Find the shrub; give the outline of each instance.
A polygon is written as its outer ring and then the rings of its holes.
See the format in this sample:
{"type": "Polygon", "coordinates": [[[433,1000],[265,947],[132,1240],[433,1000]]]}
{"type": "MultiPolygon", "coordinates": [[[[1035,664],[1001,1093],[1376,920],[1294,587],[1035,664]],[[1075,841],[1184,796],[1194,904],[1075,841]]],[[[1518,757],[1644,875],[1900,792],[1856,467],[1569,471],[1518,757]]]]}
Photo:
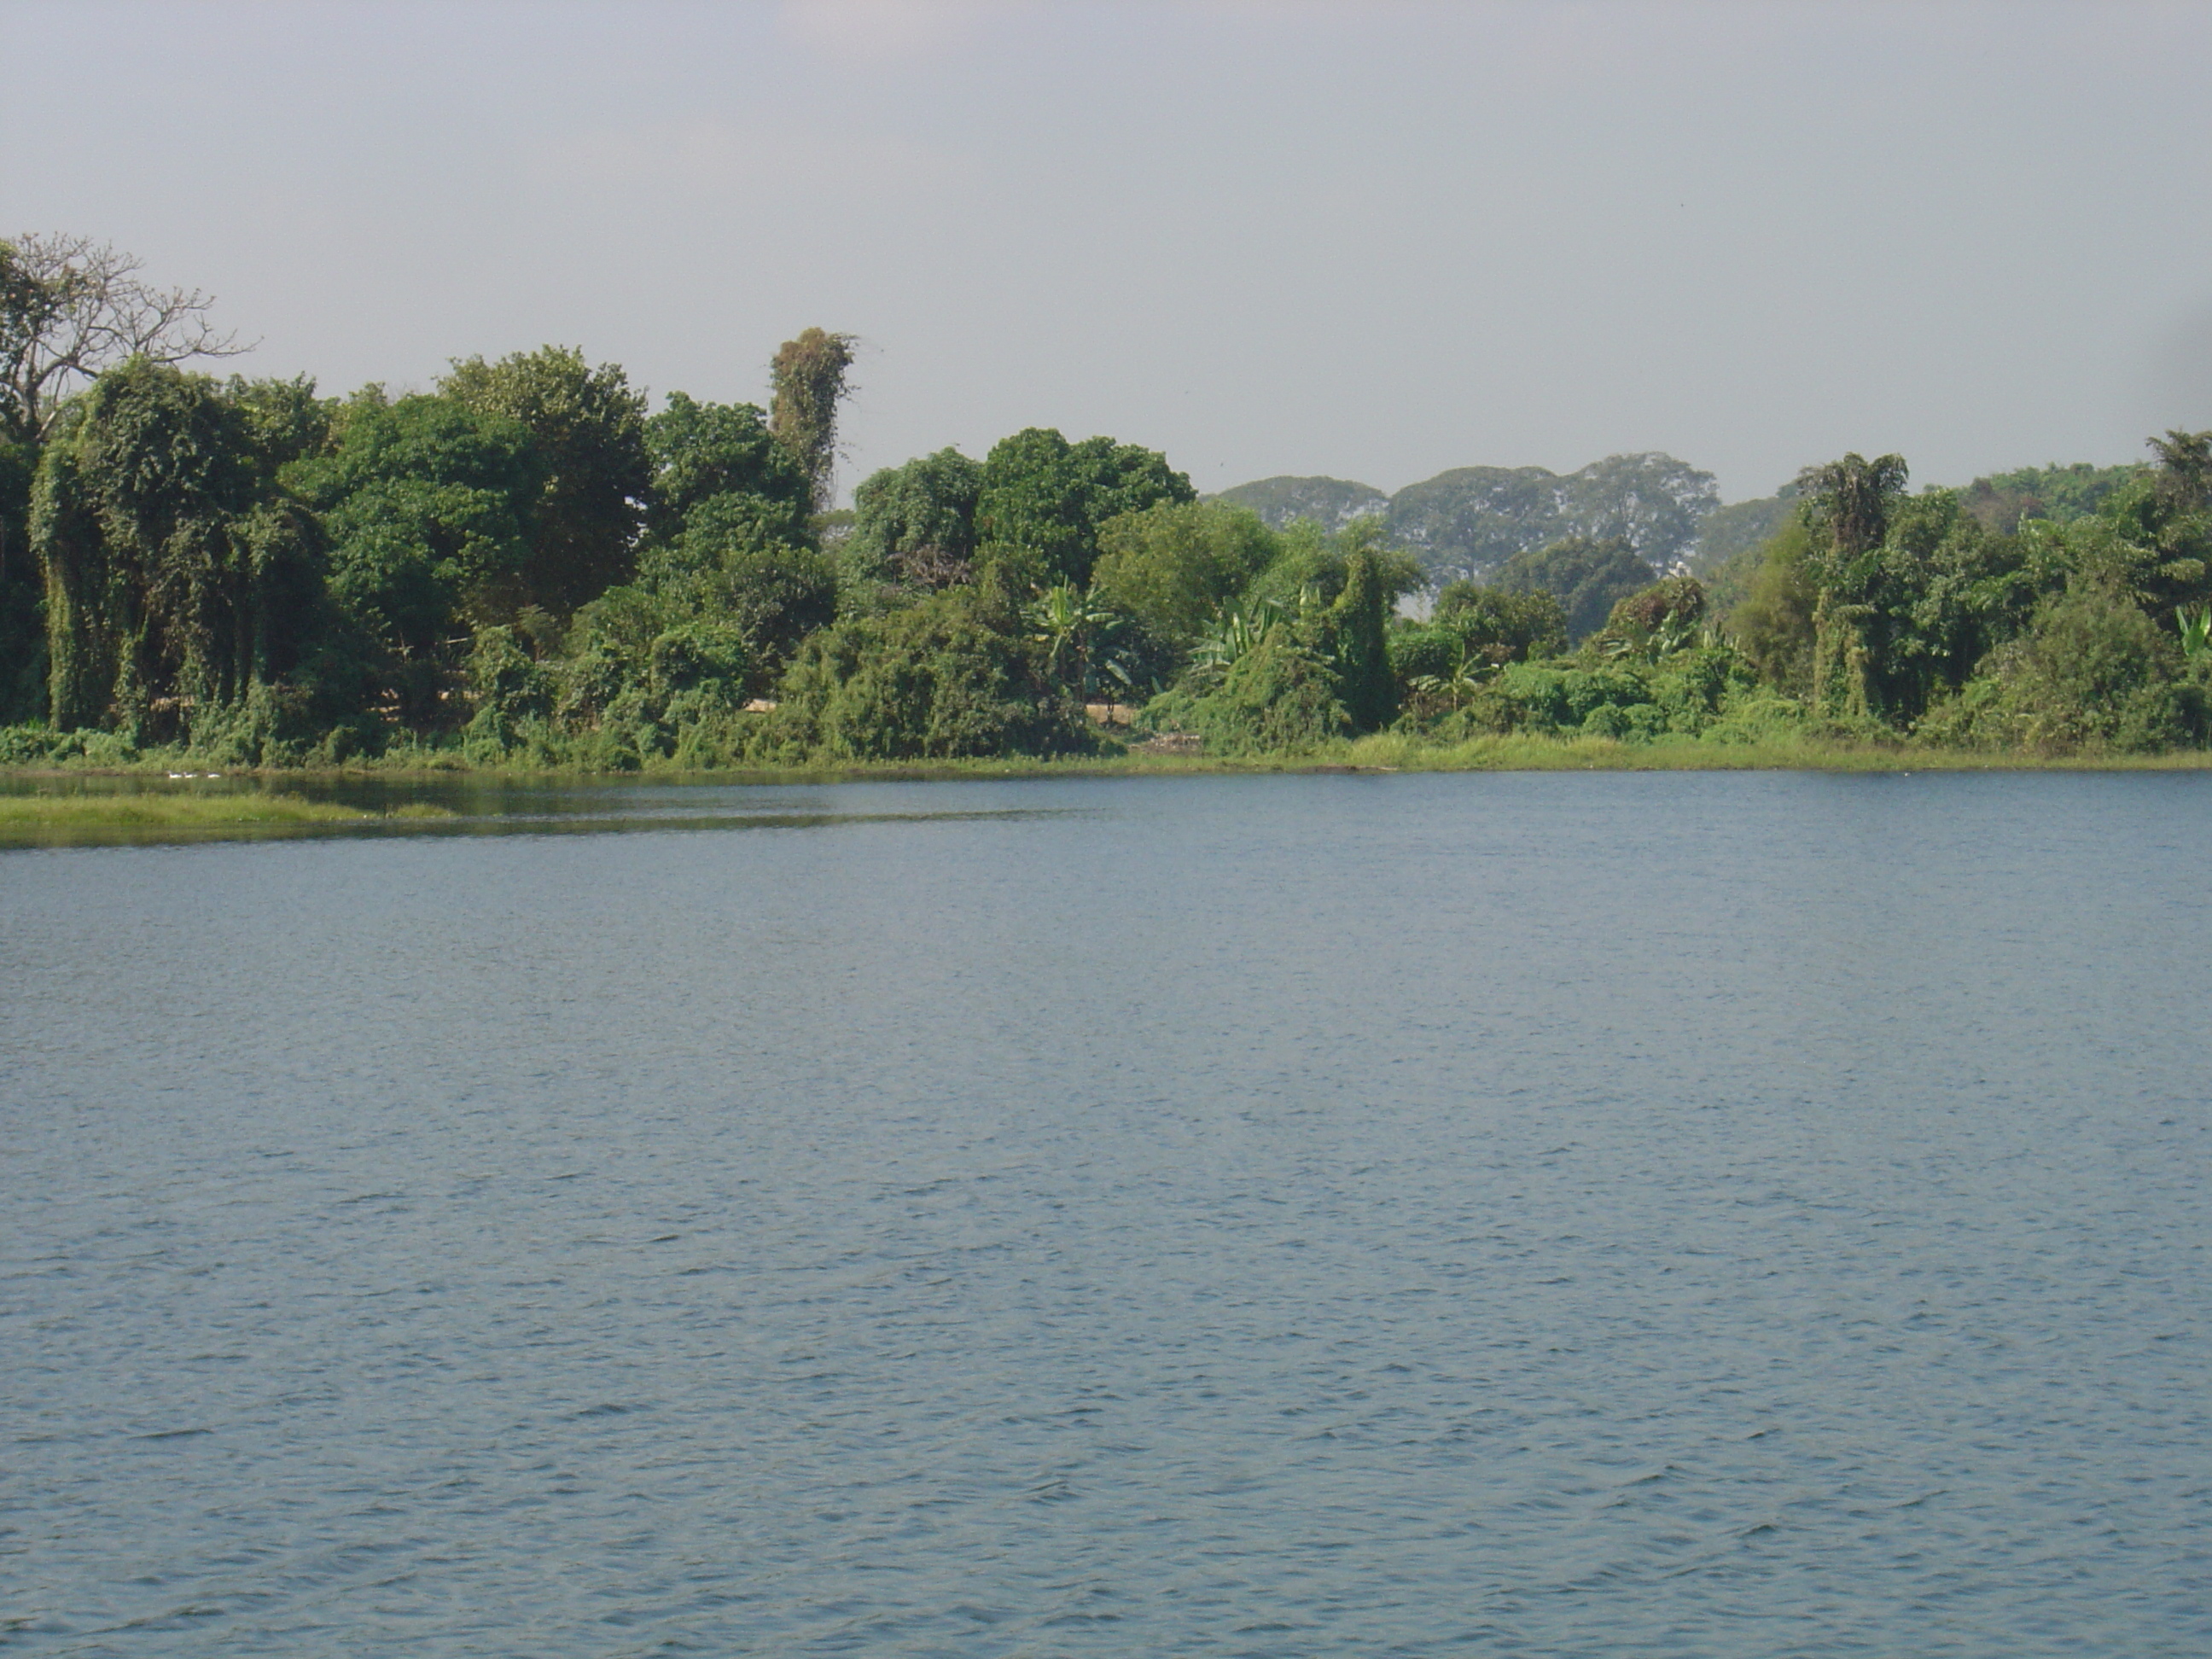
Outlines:
{"type": "Polygon", "coordinates": [[[1914,736],[1926,744],[1984,747],[2021,746],[2060,752],[2089,750],[2150,752],[2203,739],[2207,726],[2207,693],[2196,675],[2185,672],[2177,645],[2136,605],[2092,588],[2064,594],[2042,608],[2027,635],[1992,653],[1977,677],[1918,721],[1914,736]]]}
{"type": "Polygon", "coordinates": [[[1103,744],[1078,710],[1044,688],[1029,641],[988,624],[987,606],[971,589],[945,590],[904,610],[848,620],[810,637],[785,675],[780,707],[748,747],[757,758],[798,759],[817,754],[851,759],[949,758],[1096,752],[1103,744]]]}
{"type": "Polygon", "coordinates": [[[1188,732],[1201,737],[1209,750],[1224,754],[1305,750],[1351,732],[1353,723],[1340,698],[1337,678],[1317,655],[1297,643],[1286,628],[1279,626],[1229,666],[1217,690],[1201,696],[1177,690],[1156,698],[1146,708],[1143,721],[1152,729],[1188,732]]]}

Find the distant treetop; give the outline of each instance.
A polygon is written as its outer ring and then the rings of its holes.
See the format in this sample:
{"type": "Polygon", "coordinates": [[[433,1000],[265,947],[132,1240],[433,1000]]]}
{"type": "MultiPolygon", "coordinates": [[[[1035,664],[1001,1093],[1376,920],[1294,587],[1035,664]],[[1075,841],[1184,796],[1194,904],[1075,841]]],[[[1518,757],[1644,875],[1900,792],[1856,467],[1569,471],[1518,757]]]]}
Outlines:
{"type": "Polygon", "coordinates": [[[1369,484],[1331,477],[1280,476],[1240,485],[1208,498],[1248,507],[1271,528],[1280,529],[1297,520],[1310,520],[1332,533],[1359,518],[1380,515],[1388,511],[1390,497],[1369,484]]]}
{"type": "Polygon", "coordinates": [[[1703,522],[1720,504],[1713,476],[1667,454],[1653,452],[1608,457],[1563,477],[1541,467],[1453,469],[1389,495],[1366,484],[1324,477],[1275,477],[1234,487],[1215,498],[1249,507],[1274,527],[1306,518],[1333,532],[1362,518],[1380,518],[1386,542],[1418,555],[1433,584],[1495,571],[1511,558],[1571,538],[1624,541],[1637,558],[1662,569],[1685,556],[1696,542],[1703,522]]]}

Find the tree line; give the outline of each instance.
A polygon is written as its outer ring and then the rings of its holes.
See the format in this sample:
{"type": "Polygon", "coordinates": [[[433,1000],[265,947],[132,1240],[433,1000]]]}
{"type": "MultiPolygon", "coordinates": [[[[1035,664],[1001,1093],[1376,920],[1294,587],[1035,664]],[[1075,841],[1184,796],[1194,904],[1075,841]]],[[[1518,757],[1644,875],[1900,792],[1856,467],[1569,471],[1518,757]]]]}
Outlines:
{"type": "Polygon", "coordinates": [[[2012,748],[2154,750],[2205,743],[2212,690],[2212,434],[2168,433],[2140,467],[2033,469],[1955,489],[1911,489],[1902,459],[1849,457],[1811,468],[1770,502],[1719,508],[1708,477],[1663,456],[1615,457],[1571,476],[1466,468],[1385,512],[1335,480],[1278,480],[1204,501],[1164,455],[1139,445],[1030,428],[973,459],[951,448],[873,473],[837,512],[830,488],[853,340],[809,328],[775,353],[769,408],[647,394],[571,347],[457,360],[428,392],[323,397],[310,380],[217,376],[193,366],[236,353],[198,291],[154,288],[131,258],[83,240],[24,236],[0,249],[0,758],[20,763],[177,750],[238,765],[334,764],[374,757],[604,769],[1101,752],[1136,730],[1229,753],[1297,751],[1386,727],[1440,744],[1515,732],[1653,742],[1767,742],[1806,736],[2012,748]],[[1462,556],[1482,501],[1528,521],[1480,563],[1462,556]]]}
{"type": "MultiPolygon", "coordinates": [[[[1433,585],[1456,580],[1479,580],[1511,558],[1570,538],[1624,543],[1637,557],[1661,570],[1698,556],[1711,515],[1722,510],[1714,476],[1661,452],[1610,456],[1563,476],[1536,467],[1457,467],[1389,495],[1367,484],[1327,477],[1277,477],[1231,488],[1217,498],[1250,507],[1274,528],[1306,518],[1334,530],[1358,518],[1377,518],[1387,542],[1415,554],[1433,585]]],[[[1729,521],[1742,516],[1741,503],[1729,521]]]]}

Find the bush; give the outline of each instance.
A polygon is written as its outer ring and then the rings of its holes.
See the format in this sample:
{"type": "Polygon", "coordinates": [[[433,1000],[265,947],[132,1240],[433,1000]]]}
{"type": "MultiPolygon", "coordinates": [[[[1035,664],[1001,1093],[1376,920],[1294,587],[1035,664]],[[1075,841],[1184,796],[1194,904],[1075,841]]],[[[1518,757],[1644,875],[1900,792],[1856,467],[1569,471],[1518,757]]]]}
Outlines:
{"type": "Polygon", "coordinates": [[[1201,738],[1208,750],[1219,754],[1305,750],[1351,732],[1353,723],[1340,696],[1337,678],[1318,657],[1296,642],[1285,628],[1278,627],[1230,666],[1216,690],[1200,695],[1182,690],[1164,694],[1147,706],[1142,721],[1152,730],[1188,732],[1201,738]]]}
{"type": "Polygon", "coordinates": [[[993,625],[987,604],[971,589],[945,590],[903,610],[848,620],[809,638],[784,678],[780,707],[747,747],[754,757],[794,761],[819,755],[851,759],[915,759],[1098,752],[1103,744],[1079,710],[1045,689],[1028,640],[993,625]]]}
{"type": "Polygon", "coordinates": [[[42,724],[33,723],[0,727],[0,766],[34,766],[51,763],[67,756],[82,752],[82,733],[54,732],[42,724]]]}
{"type": "Polygon", "coordinates": [[[1413,680],[1428,677],[1440,678],[1450,674],[1462,661],[1466,650],[1461,635],[1451,629],[1432,625],[1425,627],[1402,627],[1391,630],[1385,641],[1391,670],[1401,688],[1408,687],[1413,680]]]}
{"type": "Polygon", "coordinates": [[[1464,642],[1469,653],[1497,662],[1532,660],[1564,653],[1567,645],[1567,619],[1559,600],[1548,591],[1519,592],[1460,581],[1449,584],[1438,592],[1431,619],[1431,628],[1446,630],[1464,642]]]}
{"type": "Polygon", "coordinates": [[[2043,607],[2026,636],[1993,653],[1974,679],[1922,717],[1914,737],[1929,744],[1976,747],[2024,747],[2057,752],[2105,750],[2149,753],[2202,740],[2207,729],[2207,691],[2195,674],[2185,672],[2176,646],[2137,605],[2093,589],[2065,594],[2043,607]]]}
{"type": "Polygon", "coordinates": [[[255,683],[240,702],[201,709],[191,722],[189,750],[197,757],[215,763],[236,767],[288,767],[311,763],[334,764],[363,750],[374,747],[382,728],[363,716],[334,726],[326,720],[312,687],[255,683]]]}
{"type": "Polygon", "coordinates": [[[1174,647],[1187,647],[1201,636],[1223,608],[1231,604],[1279,552],[1279,540],[1254,513],[1225,503],[1163,501],[1140,512],[1119,515],[1102,526],[1094,579],[1097,594],[1104,603],[1132,617],[1152,635],[1174,647]]]}

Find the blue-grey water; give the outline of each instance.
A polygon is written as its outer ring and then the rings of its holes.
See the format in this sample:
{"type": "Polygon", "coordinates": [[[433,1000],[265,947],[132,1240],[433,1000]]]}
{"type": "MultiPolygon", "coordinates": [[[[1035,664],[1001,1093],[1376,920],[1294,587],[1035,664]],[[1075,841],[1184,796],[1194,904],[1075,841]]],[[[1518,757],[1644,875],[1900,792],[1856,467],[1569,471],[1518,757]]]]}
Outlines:
{"type": "Polygon", "coordinates": [[[628,833],[433,836],[0,853],[0,1651],[76,1655],[1170,1655],[2201,1656],[2212,1650],[2207,1002],[2212,892],[2212,779],[2201,775],[1559,775],[1184,778],[597,793],[589,811],[658,813],[628,833]]]}

